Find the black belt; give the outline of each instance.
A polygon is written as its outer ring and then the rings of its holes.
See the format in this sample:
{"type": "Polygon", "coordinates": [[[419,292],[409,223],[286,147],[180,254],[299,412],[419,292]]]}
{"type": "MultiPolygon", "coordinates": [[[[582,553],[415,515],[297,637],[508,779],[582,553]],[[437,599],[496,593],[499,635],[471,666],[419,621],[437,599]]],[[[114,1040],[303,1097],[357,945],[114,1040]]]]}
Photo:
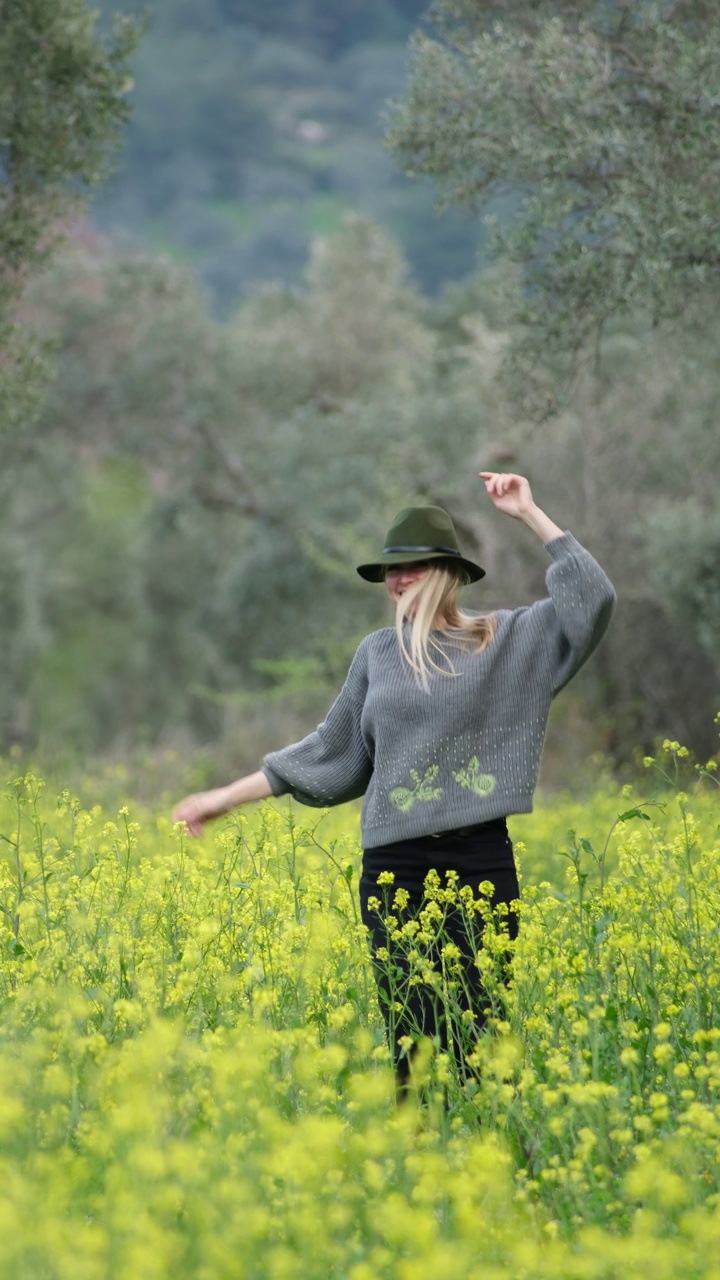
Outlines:
{"type": "Polygon", "coordinates": [[[455,835],[467,836],[493,827],[499,824],[505,825],[505,818],[497,818],[485,822],[451,829],[437,833],[428,833],[429,837],[439,839],[455,835]]]}

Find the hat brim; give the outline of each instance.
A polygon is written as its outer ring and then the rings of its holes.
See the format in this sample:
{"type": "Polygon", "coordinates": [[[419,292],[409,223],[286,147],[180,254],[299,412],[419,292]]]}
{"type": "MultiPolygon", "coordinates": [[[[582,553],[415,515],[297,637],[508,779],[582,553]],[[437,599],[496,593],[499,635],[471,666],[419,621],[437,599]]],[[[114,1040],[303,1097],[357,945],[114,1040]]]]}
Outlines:
{"type": "Polygon", "coordinates": [[[380,583],[384,581],[385,570],[388,566],[403,564],[424,563],[437,560],[461,569],[466,583],[477,582],[485,576],[485,570],[473,562],[461,556],[451,556],[438,552],[428,552],[413,554],[405,552],[387,552],[374,562],[357,566],[357,573],[365,580],[372,583],[380,583]]]}

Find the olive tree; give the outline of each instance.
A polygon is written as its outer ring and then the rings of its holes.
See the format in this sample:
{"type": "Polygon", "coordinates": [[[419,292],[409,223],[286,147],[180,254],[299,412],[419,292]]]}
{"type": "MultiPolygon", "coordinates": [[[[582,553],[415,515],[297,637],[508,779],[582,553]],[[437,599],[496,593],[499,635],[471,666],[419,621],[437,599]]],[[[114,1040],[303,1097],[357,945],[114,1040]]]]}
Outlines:
{"type": "Polygon", "coordinates": [[[720,276],[720,10],[706,0],[613,0],[437,0],[432,10],[437,36],[418,35],[413,39],[412,68],[405,97],[396,107],[388,140],[407,172],[434,179],[443,205],[462,204],[482,212],[497,195],[512,193],[517,207],[513,218],[497,230],[497,250],[519,264],[523,286],[516,306],[515,363],[522,375],[522,392],[537,407],[555,408],[556,394],[585,357],[594,355],[608,326],[623,312],[685,328],[704,311],[704,298],[720,276]]]}
{"type": "Polygon", "coordinates": [[[47,261],[62,235],[66,220],[77,212],[83,192],[96,183],[107,169],[109,145],[116,140],[128,113],[128,58],[138,39],[138,24],[118,18],[112,38],[106,41],[96,34],[95,17],[82,0],[2,0],[0,7],[0,340],[4,352],[0,365],[0,422],[7,426],[26,417],[37,396],[42,352],[23,326],[18,307],[27,278],[47,261]]]}

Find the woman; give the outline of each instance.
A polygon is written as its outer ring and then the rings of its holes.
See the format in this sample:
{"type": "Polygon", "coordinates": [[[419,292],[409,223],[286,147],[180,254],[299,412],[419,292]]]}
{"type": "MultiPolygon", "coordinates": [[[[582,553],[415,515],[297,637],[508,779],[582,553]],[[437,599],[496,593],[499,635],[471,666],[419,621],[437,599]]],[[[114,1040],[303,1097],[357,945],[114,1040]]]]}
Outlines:
{"type": "MultiPolygon", "coordinates": [[[[401,950],[387,952],[390,935],[378,904],[388,880],[410,914],[421,909],[425,877],[431,869],[476,893],[481,881],[493,884],[492,905],[513,903],[519,888],[505,818],[511,813],[530,812],[551,701],[591,654],[607,628],[615,601],[613,588],[593,557],[536,506],[527,480],[519,475],[481,472],[487,493],[497,509],[522,522],[543,541],[551,561],[547,574],[548,597],[527,608],[499,611],[491,617],[470,616],[457,607],[458,587],[484,577],[484,570],[461,554],[451,518],[438,507],[407,508],[395,519],[378,560],[357,569],[365,581],[384,582],[396,615],[396,624],[370,634],[360,643],[344,685],[323,723],[303,741],[265,756],[262,769],[223,788],[187,797],[174,812],[193,835],[201,835],[204,823],[246,802],[289,793],[302,803],[325,807],[365,795],[362,819],[363,867],[360,892],[363,920],[370,931],[380,996],[401,1087],[409,1076],[408,1044],[427,1033],[446,1045],[450,1035],[432,989],[411,978],[409,965],[401,950]],[[401,989],[391,989],[390,973],[401,989]]],[[[482,996],[474,939],[469,935],[467,911],[446,912],[445,926],[457,948],[460,982],[475,1030],[482,1025],[482,996]]]]}

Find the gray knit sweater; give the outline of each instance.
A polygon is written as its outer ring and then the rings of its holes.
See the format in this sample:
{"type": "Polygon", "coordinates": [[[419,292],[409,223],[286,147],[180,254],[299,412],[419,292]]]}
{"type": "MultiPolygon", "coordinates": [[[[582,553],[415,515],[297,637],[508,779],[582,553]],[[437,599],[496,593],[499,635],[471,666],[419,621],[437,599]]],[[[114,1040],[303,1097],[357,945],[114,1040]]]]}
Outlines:
{"type": "Polygon", "coordinates": [[[457,676],[432,673],[429,693],[422,690],[401,652],[392,626],[372,633],[360,642],[342,689],[322,724],[302,741],[265,756],[263,768],[275,796],[290,792],[300,803],[328,807],[363,795],[362,840],[365,848],[481,822],[519,812],[530,812],[551,701],[592,653],[608,626],[615,600],[614,589],[598,564],[570,533],[545,544],[551,561],[546,577],[549,596],[529,607],[497,611],[497,632],[488,647],[478,655],[454,645],[449,651],[457,676]]]}

